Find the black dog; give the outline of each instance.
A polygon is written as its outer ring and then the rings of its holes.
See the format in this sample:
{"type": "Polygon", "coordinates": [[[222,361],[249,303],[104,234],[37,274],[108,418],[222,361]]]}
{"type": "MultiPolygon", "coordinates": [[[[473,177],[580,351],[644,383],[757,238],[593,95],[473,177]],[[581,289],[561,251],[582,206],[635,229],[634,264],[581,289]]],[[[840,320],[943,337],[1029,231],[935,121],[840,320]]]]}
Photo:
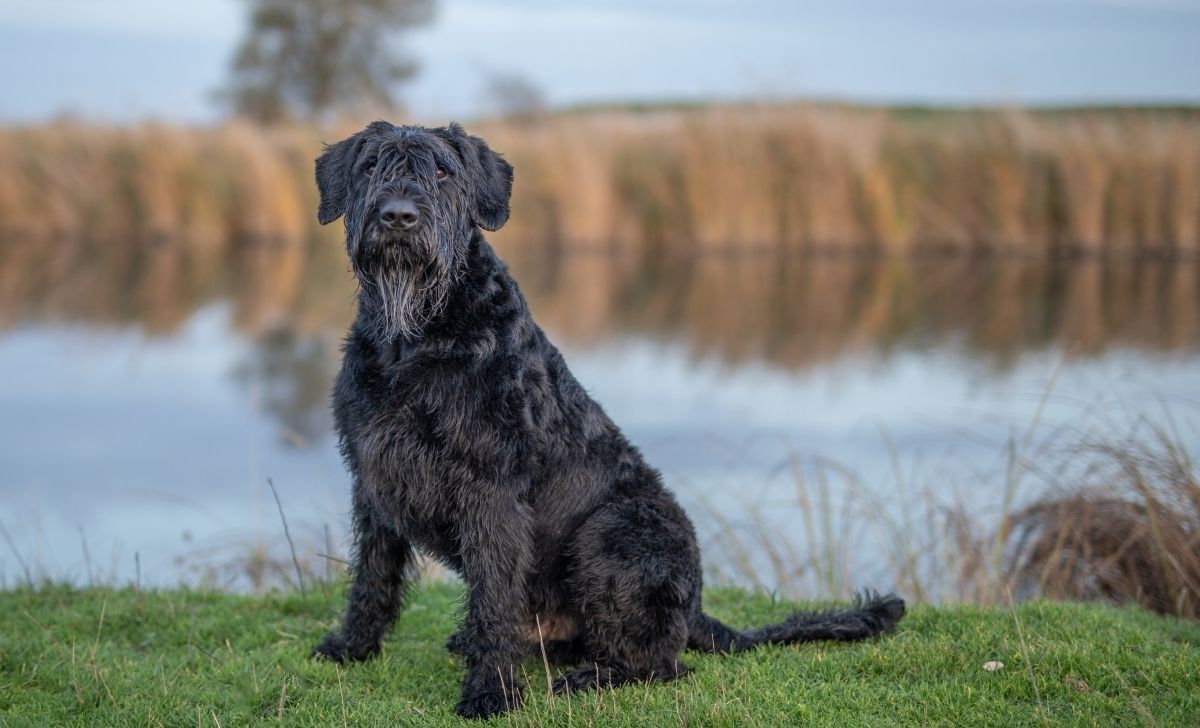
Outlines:
{"type": "Polygon", "coordinates": [[[377,122],[326,150],[316,163],[321,224],[345,216],[347,251],[360,287],[357,316],[344,345],[344,361],[334,389],[336,425],[344,458],[353,476],[354,574],[342,631],[323,640],[314,653],[332,660],[363,660],[377,652],[402,603],[417,548],[434,556],[461,574],[469,590],[466,621],[447,646],[465,658],[467,673],[457,711],[467,717],[487,717],[520,706],[522,686],[516,677],[518,663],[544,645],[558,661],[579,666],[556,681],[556,692],[671,678],[687,673],[677,654],[685,649],[731,653],[765,643],[862,639],[890,630],[905,612],[900,598],[871,596],[843,613],[796,614],[783,623],[739,633],[702,612],[700,555],[691,522],[653,469],[573,377],[560,354],[534,322],[517,285],[479,230],[497,230],[508,219],[513,167],[458,125],[430,129],[377,122]]]}

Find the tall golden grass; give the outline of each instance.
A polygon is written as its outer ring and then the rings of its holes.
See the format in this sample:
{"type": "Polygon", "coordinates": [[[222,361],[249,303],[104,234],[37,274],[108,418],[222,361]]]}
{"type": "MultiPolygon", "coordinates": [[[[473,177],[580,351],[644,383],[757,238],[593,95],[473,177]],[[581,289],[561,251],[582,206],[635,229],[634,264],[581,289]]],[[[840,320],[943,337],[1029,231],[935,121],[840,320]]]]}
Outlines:
{"type": "Polygon", "coordinates": [[[239,123],[215,128],[174,128],[150,124],[136,127],[103,127],[60,121],[43,126],[3,129],[0,139],[0,234],[13,239],[82,239],[127,245],[179,239],[199,247],[220,246],[240,238],[290,239],[303,234],[312,215],[311,162],[317,144],[310,132],[294,129],[265,131],[239,123]]]}
{"type": "MultiPolygon", "coordinates": [[[[1200,248],[1200,114],[1185,110],[911,112],[826,106],[778,105],[639,112],[601,111],[553,115],[535,122],[486,121],[471,125],[517,166],[514,215],[498,238],[514,249],[569,245],[609,246],[637,252],[651,260],[699,249],[858,250],[905,252],[925,250],[1130,253],[1195,252],[1200,248]]],[[[295,240],[316,230],[311,166],[323,140],[333,140],[352,130],[350,125],[323,131],[304,128],[263,129],[236,123],[198,129],[160,126],[108,127],[65,121],[40,126],[0,128],[0,236],[10,239],[84,238],[127,244],[176,238],[201,247],[248,239],[295,240]]]]}

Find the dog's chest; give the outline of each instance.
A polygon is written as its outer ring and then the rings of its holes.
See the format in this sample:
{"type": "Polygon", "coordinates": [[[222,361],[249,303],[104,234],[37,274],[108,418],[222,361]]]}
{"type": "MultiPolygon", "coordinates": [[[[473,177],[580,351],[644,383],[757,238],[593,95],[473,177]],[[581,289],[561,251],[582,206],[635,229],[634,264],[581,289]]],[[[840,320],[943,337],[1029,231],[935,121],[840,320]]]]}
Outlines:
{"type": "Polygon", "coordinates": [[[355,471],[357,486],[372,504],[410,531],[427,531],[434,542],[460,518],[465,510],[477,505],[480,494],[496,487],[508,487],[519,479],[517,464],[528,460],[528,432],[522,425],[520,400],[507,395],[502,378],[482,374],[475,368],[457,368],[451,363],[410,362],[405,367],[359,360],[345,362],[335,390],[334,403],[337,426],[349,466],[355,471]]]}

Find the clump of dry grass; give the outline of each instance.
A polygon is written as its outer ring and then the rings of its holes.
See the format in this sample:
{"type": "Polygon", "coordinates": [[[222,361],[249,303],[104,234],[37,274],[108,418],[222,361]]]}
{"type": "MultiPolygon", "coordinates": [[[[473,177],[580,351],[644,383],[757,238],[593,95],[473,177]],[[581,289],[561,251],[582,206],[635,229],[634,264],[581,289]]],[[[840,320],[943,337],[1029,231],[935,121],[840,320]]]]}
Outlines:
{"type": "Polygon", "coordinates": [[[1153,611],[1200,619],[1200,485],[1195,467],[1185,451],[1163,431],[1158,431],[1156,441],[1122,446],[1105,443],[1090,448],[1090,482],[1052,492],[1012,515],[1003,537],[1012,550],[1007,576],[1020,593],[1063,599],[1138,603],[1153,611]]]}

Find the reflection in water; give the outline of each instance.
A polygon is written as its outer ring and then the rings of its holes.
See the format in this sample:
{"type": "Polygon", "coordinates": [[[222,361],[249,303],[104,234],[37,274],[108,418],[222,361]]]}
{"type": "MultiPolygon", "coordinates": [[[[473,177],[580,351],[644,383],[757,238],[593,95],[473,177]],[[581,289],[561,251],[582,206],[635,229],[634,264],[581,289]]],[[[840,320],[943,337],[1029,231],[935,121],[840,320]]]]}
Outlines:
{"type": "MultiPolygon", "coordinates": [[[[1056,262],[1019,258],[957,256],[910,259],[851,256],[702,255],[675,260],[633,258],[593,252],[567,253],[515,259],[513,267],[539,322],[560,342],[586,348],[633,336],[681,347],[693,360],[712,359],[733,366],[762,362],[791,372],[826,365],[848,356],[884,359],[900,351],[950,349],[999,371],[1010,369],[1023,353],[1060,349],[1074,357],[1098,355],[1117,347],[1148,352],[1194,352],[1200,343],[1200,265],[1185,262],[1088,260],[1056,262]]],[[[235,330],[255,342],[235,374],[241,383],[262,389],[264,408],[279,420],[283,437],[300,446],[328,432],[327,394],[337,363],[337,342],[352,316],[354,290],[339,245],[324,238],[303,246],[268,242],[214,245],[206,249],[162,244],[121,248],[9,241],[0,246],[0,321],[11,327],[63,321],[98,326],[133,324],[150,335],[172,332],[205,302],[231,299],[235,330]]]]}
{"type": "Polygon", "coordinates": [[[236,367],[235,376],[239,381],[256,388],[264,410],[279,421],[284,440],[292,446],[304,447],[331,431],[332,419],[328,405],[330,387],[333,376],[332,357],[325,340],[319,336],[300,337],[293,329],[281,327],[268,331],[257,337],[247,359],[236,367]]]}
{"type": "Polygon", "coordinates": [[[696,357],[714,356],[734,364],[763,361],[791,370],[820,365],[850,354],[882,356],[898,350],[953,345],[970,356],[1005,368],[1023,353],[1057,345],[1085,355],[1130,346],[1151,351],[1193,350],[1200,342],[1200,266],[1176,263],[1105,264],[1091,261],[1056,265],[1009,259],[940,258],[913,260],[709,255],[647,271],[610,257],[568,257],[549,270],[523,278],[526,292],[543,323],[583,344],[628,332],[681,343],[696,357]]]}

